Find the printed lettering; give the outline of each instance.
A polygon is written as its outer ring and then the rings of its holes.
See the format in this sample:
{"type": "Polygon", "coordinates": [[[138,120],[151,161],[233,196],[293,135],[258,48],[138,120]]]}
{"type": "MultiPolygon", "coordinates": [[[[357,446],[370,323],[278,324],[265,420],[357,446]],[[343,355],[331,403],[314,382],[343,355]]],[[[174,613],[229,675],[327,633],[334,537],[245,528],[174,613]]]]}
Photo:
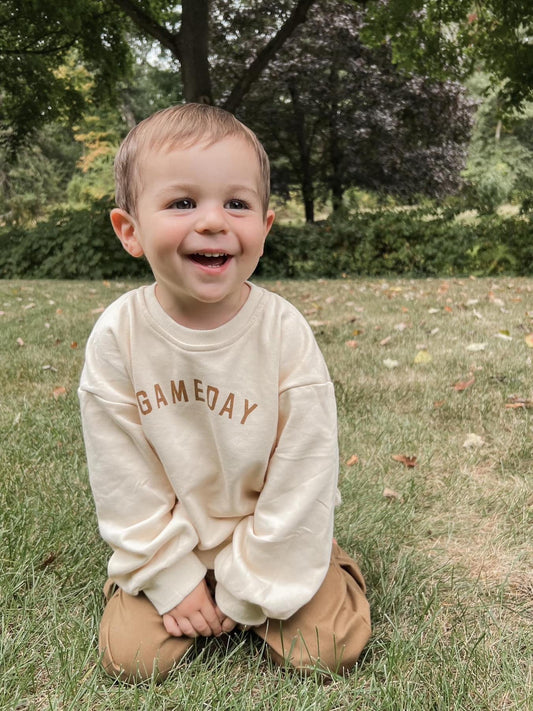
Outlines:
{"type": "Polygon", "coordinates": [[[205,400],[202,396],[203,394],[202,381],[198,379],[194,379],[193,382],[194,382],[194,386],[195,398],[197,401],[204,402],[205,400]]]}
{"type": "Polygon", "coordinates": [[[225,413],[228,413],[229,418],[232,419],[233,410],[234,404],[234,399],[235,397],[233,393],[230,393],[227,398],[222,408],[218,414],[221,416],[225,413]]]}
{"type": "Polygon", "coordinates": [[[136,399],[140,413],[145,416],[157,410],[166,408],[170,405],[188,403],[192,400],[201,403],[205,403],[210,411],[221,416],[227,416],[231,421],[235,412],[235,419],[242,425],[247,424],[249,417],[260,405],[233,392],[225,392],[218,387],[204,383],[200,378],[193,378],[190,383],[183,380],[169,380],[167,384],[154,383],[149,390],[140,390],[136,392],[136,399]],[[188,394],[193,392],[193,398],[188,394]]]}
{"type": "Polygon", "coordinates": [[[209,409],[213,411],[215,408],[219,393],[219,389],[215,387],[208,384],[206,394],[206,399],[209,409]]]}
{"type": "Polygon", "coordinates": [[[244,409],[244,414],[240,422],[241,425],[245,424],[246,421],[248,417],[258,406],[257,404],[252,404],[250,408],[249,406],[249,402],[246,398],[245,400],[244,409]]]}
{"type": "Polygon", "coordinates": [[[164,406],[168,406],[168,402],[159,384],[155,384],[154,387],[154,391],[156,399],[158,410],[162,405],[164,406]]]}
{"type": "Polygon", "coordinates": [[[139,408],[142,414],[145,415],[149,414],[152,410],[151,404],[147,394],[144,390],[136,392],[136,396],[139,408]]]}
{"type": "Polygon", "coordinates": [[[183,380],[178,380],[178,389],[174,380],[170,381],[172,396],[172,401],[174,404],[178,401],[182,402],[182,398],[185,402],[189,402],[188,394],[183,380]]]}

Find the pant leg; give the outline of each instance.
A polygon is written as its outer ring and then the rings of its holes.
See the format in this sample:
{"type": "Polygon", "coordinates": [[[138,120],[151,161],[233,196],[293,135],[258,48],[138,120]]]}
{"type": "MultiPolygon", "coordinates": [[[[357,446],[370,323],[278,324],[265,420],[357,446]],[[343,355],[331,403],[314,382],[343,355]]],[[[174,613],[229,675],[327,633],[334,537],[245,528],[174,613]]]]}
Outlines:
{"type": "Polygon", "coordinates": [[[113,584],[108,580],[104,589],[108,599],[100,624],[99,647],[103,666],[106,672],[112,676],[131,681],[139,681],[151,678],[155,668],[159,680],[164,679],[170,670],[195,644],[195,640],[187,637],[173,637],[166,632],[161,616],[143,593],[136,596],[129,595],[119,588],[112,592],[113,584]]]}
{"type": "Polygon", "coordinates": [[[329,569],[321,586],[313,598],[289,619],[282,621],[271,619],[253,630],[267,643],[271,658],[279,664],[288,664],[300,670],[315,668],[341,673],[353,667],[370,637],[371,631],[369,605],[365,595],[366,587],[358,565],[334,542],[329,569]]]}

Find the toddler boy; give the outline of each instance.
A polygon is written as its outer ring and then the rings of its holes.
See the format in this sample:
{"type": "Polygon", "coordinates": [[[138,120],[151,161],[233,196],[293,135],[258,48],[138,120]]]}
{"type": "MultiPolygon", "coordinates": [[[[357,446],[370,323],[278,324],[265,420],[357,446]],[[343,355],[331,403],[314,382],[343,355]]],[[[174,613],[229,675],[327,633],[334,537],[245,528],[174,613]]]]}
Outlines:
{"type": "Polygon", "coordinates": [[[275,215],[269,208],[269,164],[264,149],[250,130],[225,111],[205,105],[189,104],[160,111],[136,126],[124,140],[115,162],[117,208],[111,212],[111,223],[125,250],[134,257],[146,256],[156,283],[124,294],[101,315],[89,339],[79,391],[90,478],[101,535],[113,550],[108,566],[107,603],[100,626],[100,652],[107,672],[131,680],[165,676],[200,637],[221,636],[236,627],[250,628],[264,640],[273,660],[301,669],[318,668],[339,672],[352,667],[370,636],[370,620],[364,581],[355,563],[332,540],[338,464],[335,397],[327,369],[308,323],[286,300],[249,282],[275,215]]]}

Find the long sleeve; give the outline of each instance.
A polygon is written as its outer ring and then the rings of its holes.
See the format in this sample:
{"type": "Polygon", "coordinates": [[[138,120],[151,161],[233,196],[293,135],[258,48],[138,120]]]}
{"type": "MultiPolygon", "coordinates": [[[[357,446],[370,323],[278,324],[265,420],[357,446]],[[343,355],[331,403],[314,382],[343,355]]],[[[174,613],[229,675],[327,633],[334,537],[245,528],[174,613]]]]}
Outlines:
{"type": "Polygon", "coordinates": [[[206,569],[193,551],[198,542],[198,535],[180,505],[164,471],[160,460],[144,434],[132,386],[122,362],[117,344],[111,334],[106,332],[98,338],[90,339],[79,392],[91,487],[93,492],[101,536],[114,549],[108,567],[109,574],[127,593],[135,595],[142,589],[160,613],[166,612],[181,601],[204,577],[206,569]]]}
{"type": "Polygon", "coordinates": [[[295,309],[280,297],[255,286],[241,311],[230,322],[210,331],[194,331],[179,325],[162,310],[151,287],[145,287],[122,297],[103,314],[90,337],[79,391],[90,478],[101,534],[113,549],[108,574],[130,595],[143,590],[161,614],[179,603],[213,567],[215,571],[217,603],[226,614],[242,624],[260,624],[267,616],[284,620],[314,596],[328,570],[337,490],[338,460],[335,395],[328,371],[310,327],[295,309]]]}
{"type": "Polygon", "coordinates": [[[332,383],[295,387],[282,393],[280,399],[279,434],[274,453],[269,464],[266,481],[253,514],[239,523],[235,530],[232,543],[221,552],[216,559],[217,601],[222,610],[231,617],[245,624],[260,624],[267,617],[286,620],[314,595],[326,574],[330,558],[338,467],[336,412],[332,383]]]}

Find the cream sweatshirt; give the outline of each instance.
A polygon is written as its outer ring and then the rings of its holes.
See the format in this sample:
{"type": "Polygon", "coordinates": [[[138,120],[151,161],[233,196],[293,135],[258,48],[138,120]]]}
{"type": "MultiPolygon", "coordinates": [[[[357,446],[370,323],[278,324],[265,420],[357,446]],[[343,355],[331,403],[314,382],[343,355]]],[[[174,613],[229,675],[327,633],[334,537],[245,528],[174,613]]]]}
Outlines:
{"type": "Polygon", "coordinates": [[[123,295],[103,312],[89,337],[79,391],[90,479],[101,535],[113,550],[107,574],[130,595],[143,591],[162,615],[180,602],[198,585],[210,567],[216,573],[216,602],[224,613],[241,624],[258,625],[268,618],[287,619],[312,598],[324,579],[330,559],[338,467],[336,412],[333,385],[309,325],[296,309],[279,296],[250,283],[250,296],[238,314],[229,322],[213,330],[199,331],[182,327],[166,314],[156,299],[154,284],[123,295]]]}

